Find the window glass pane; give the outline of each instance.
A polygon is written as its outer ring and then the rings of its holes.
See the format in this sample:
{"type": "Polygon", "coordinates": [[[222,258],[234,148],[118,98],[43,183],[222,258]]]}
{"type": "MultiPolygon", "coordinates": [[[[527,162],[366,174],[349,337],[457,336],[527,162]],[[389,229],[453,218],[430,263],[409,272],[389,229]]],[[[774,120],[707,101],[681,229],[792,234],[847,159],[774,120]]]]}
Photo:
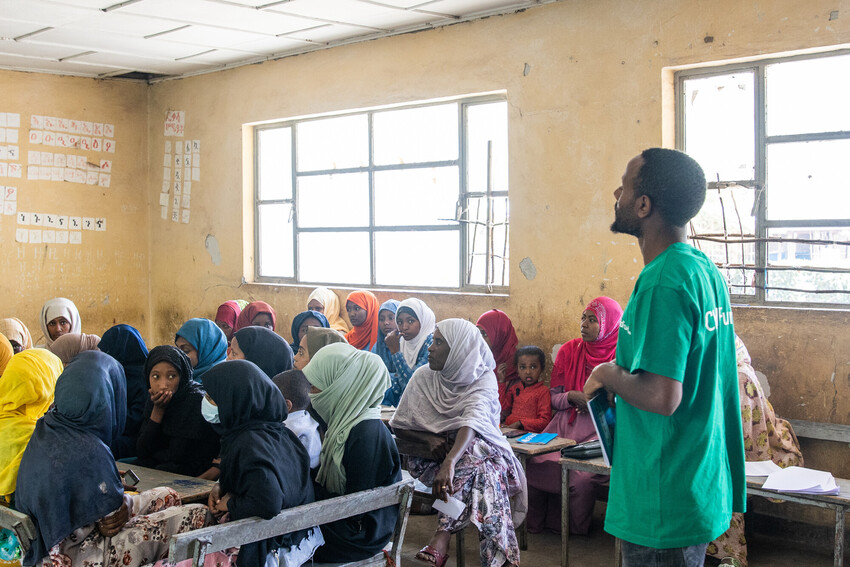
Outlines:
{"type": "Polygon", "coordinates": [[[752,72],[743,71],[738,73],[684,80],[685,151],[700,163],[709,181],[738,181],[754,180],[755,146],[754,77],[752,72]]]}
{"type": "Polygon", "coordinates": [[[491,191],[508,191],[508,156],[507,105],[505,101],[494,103],[467,106],[467,192],[485,192],[487,188],[488,164],[488,142],[492,142],[491,161],[491,191]]]}
{"type": "Polygon", "coordinates": [[[850,219],[850,199],[847,194],[847,181],[850,176],[850,139],[827,141],[772,144],[767,146],[767,219],[772,220],[815,219],[850,219]]]}
{"type": "Polygon", "coordinates": [[[768,136],[818,132],[850,130],[850,107],[847,103],[850,98],[850,55],[845,55],[773,64],[766,67],[765,74],[767,132],[768,136]]]}
{"type": "Polygon", "coordinates": [[[459,287],[459,259],[457,255],[459,248],[459,231],[421,231],[399,232],[376,232],[375,237],[376,263],[376,283],[382,285],[394,285],[418,287],[459,287]],[[426,258],[439,259],[427,262],[426,258]]]}
{"type": "Polygon", "coordinates": [[[421,162],[454,160],[458,159],[458,111],[457,102],[451,104],[378,112],[373,115],[374,147],[374,161],[376,165],[407,164],[421,162]]]}
{"type": "Polygon", "coordinates": [[[487,198],[469,199],[465,217],[468,221],[467,226],[467,273],[466,277],[468,285],[490,285],[507,286],[509,282],[509,247],[509,233],[507,224],[509,217],[509,204],[506,196],[492,198],[491,224],[492,230],[488,231],[486,227],[487,219],[487,198]],[[490,243],[491,261],[487,262],[488,239],[490,243]]]}
{"type": "Polygon", "coordinates": [[[291,204],[280,204],[258,205],[258,213],[259,255],[258,270],[259,276],[289,278],[294,277],[293,246],[293,225],[291,221],[291,204]]]}
{"type": "Polygon", "coordinates": [[[374,173],[375,191],[375,222],[377,226],[389,226],[454,224],[459,193],[458,167],[453,167],[380,171],[374,173]]]}
{"type": "Polygon", "coordinates": [[[363,227],[369,225],[369,197],[367,173],[350,173],[299,177],[297,182],[298,226],[304,228],[341,227],[363,227]]]}
{"type": "Polygon", "coordinates": [[[257,167],[258,196],[260,200],[292,199],[292,188],[291,165],[292,161],[291,146],[291,127],[258,130],[257,167]]]}
{"type": "Polygon", "coordinates": [[[304,282],[348,284],[370,284],[370,250],[368,232],[309,232],[299,234],[299,281],[304,282]]]}
{"type": "Polygon", "coordinates": [[[792,240],[784,242],[769,242],[768,247],[768,268],[794,267],[807,269],[768,269],[767,274],[767,291],[766,296],[769,301],[794,301],[820,303],[850,304],[850,274],[824,271],[816,271],[820,268],[845,268],[850,266],[850,246],[834,243],[850,241],[850,228],[843,227],[813,228],[793,228],[771,229],[767,234],[772,238],[782,238],[792,240]],[[847,293],[828,293],[830,291],[843,291],[847,293]],[[793,240],[801,240],[813,242],[797,242],[793,240]],[[827,293],[812,293],[813,290],[827,293]]]}
{"type": "Polygon", "coordinates": [[[296,126],[297,164],[299,172],[368,166],[368,138],[367,115],[360,114],[348,116],[301,122],[296,126]]]}

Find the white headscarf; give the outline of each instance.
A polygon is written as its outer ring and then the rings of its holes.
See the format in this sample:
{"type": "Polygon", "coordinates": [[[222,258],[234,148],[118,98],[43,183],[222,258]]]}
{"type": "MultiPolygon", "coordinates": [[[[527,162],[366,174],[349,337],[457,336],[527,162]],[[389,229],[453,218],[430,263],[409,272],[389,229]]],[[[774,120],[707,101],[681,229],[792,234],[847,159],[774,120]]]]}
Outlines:
{"type": "Polygon", "coordinates": [[[48,323],[54,319],[61,316],[68,320],[71,326],[69,333],[81,333],[81,320],[79,312],[76,306],[71,300],[62,297],[49,300],[45,303],[42,309],[40,322],[46,346],[52,345],[54,341],[50,336],[48,329],[48,323]]]}
{"type": "Polygon", "coordinates": [[[402,337],[400,340],[400,350],[407,364],[411,368],[415,368],[420,350],[427,339],[429,335],[433,334],[435,327],[435,314],[422,300],[415,298],[409,298],[401,302],[398,307],[399,310],[405,307],[413,311],[417,319],[420,323],[420,331],[412,341],[407,341],[402,337]]]}
{"type": "Polygon", "coordinates": [[[341,332],[344,334],[348,332],[349,328],[345,320],[342,318],[340,304],[338,296],[331,290],[325,287],[320,287],[313,290],[307,298],[307,304],[314,299],[323,305],[324,309],[323,315],[327,318],[330,328],[341,332]]]}
{"type": "Polygon", "coordinates": [[[513,475],[521,480],[522,490],[510,495],[513,523],[518,526],[523,521],[527,508],[526,480],[521,465],[499,427],[501,406],[498,398],[497,381],[494,371],[496,364],[491,352],[475,325],[463,319],[447,319],[435,325],[449,345],[450,351],[444,368],[436,372],[428,366],[422,366],[415,371],[403,394],[390,424],[392,428],[431,432],[437,434],[469,427],[498,451],[513,468],[513,475]]]}

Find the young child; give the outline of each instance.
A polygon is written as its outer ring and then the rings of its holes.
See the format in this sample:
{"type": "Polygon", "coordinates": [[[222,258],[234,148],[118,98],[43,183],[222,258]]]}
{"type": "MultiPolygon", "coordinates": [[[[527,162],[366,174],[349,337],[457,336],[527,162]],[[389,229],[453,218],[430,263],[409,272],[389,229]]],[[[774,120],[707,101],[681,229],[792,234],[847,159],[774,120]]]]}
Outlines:
{"type": "Polygon", "coordinates": [[[303,372],[299,370],[287,370],[274,377],[273,382],[280,390],[285,400],[288,412],[284,425],[294,433],[302,443],[306,449],[310,459],[310,469],[315,469],[319,464],[319,457],[321,450],[321,438],[318,430],[319,424],[307,411],[310,402],[309,393],[311,386],[303,372]]]}
{"type": "Polygon", "coordinates": [[[532,432],[541,432],[549,423],[552,417],[550,393],[548,387],[539,381],[545,366],[545,354],[541,349],[535,346],[526,346],[516,350],[514,361],[520,380],[511,387],[510,405],[503,414],[507,413],[503,420],[503,426],[520,429],[532,432]]]}

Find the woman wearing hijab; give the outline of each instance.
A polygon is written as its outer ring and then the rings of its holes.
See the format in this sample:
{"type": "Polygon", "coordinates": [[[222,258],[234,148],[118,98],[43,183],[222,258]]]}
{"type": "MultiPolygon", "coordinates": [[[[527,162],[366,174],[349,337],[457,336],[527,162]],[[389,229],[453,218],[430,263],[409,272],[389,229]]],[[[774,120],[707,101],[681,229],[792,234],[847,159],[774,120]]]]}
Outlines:
{"type": "Polygon", "coordinates": [[[309,327],[305,335],[301,340],[299,347],[294,356],[293,365],[295,369],[302,370],[310,361],[313,356],[322,348],[330,344],[339,343],[347,343],[345,337],[339,332],[332,329],[328,329],[315,327],[309,327]]]}
{"type": "Polygon", "coordinates": [[[242,310],[239,304],[234,299],[221,304],[218,308],[214,321],[217,326],[221,329],[229,343],[232,338],[234,332],[237,325],[238,317],[242,310]]]}
{"type": "Polygon", "coordinates": [[[429,543],[417,554],[417,558],[438,567],[445,566],[450,535],[471,521],[479,530],[481,564],[486,567],[517,566],[520,558],[514,527],[522,523],[526,510],[526,481],[520,464],[499,427],[500,407],[493,372],[496,365],[491,352],[477,328],[469,322],[461,319],[449,319],[437,323],[429,353],[429,367],[420,367],[414,374],[390,423],[396,436],[443,446],[434,453],[436,460],[413,457],[409,460],[408,469],[414,477],[431,486],[433,495],[444,500],[450,495],[465,503],[465,510],[457,520],[439,512],[437,530],[429,543]]]}
{"type": "Polygon", "coordinates": [[[307,302],[307,309],[321,313],[326,317],[331,328],[336,330],[344,334],[349,331],[349,326],[341,315],[341,311],[339,299],[333,291],[325,287],[319,287],[312,291],[308,297],[307,302]]]}
{"type": "Polygon", "coordinates": [[[392,381],[395,370],[392,360],[392,354],[386,342],[387,338],[393,336],[393,333],[398,331],[398,327],[395,318],[400,302],[394,299],[390,299],[381,304],[378,313],[378,339],[374,351],[382,359],[390,374],[392,381]]]}
{"type": "Polygon", "coordinates": [[[326,317],[320,312],[308,310],[300,313],[294,317],[291,327],[291,334],[293,341],[290,345],[293,352],[296,352],[301,341],[307,331],[308,327],[313,327],[330,328],[330,325],[326,317]]]}
{"type": "Polygon", "coordinates": [[[75,305],[71,300],[64,298],[55,298],[47,301],[43,306],[41,313],[40,322],[43,335],[43,345],[49,347],[58,338],[64,334],[81,332],[81,321],[79,311],[75,305]]]}
{"type": "Polygon", "coordinates": [[[384,405],[397,406],[406,387],[415,370],[427,363],[428,349],[432,343],[433,333],[436,321],[433,311],[422,301],[416,298],[409,298],[400,303],[396,317],[398,330],[387,339],[387,346],[391,354],[393,367],[395,371],[391,376],[392,383],[391,388],[387,390],[383,401],[384,405]]]}
{"type": "MultiPolygon", "coordinates": [[[[551,375],[550,386],[551,403],[555,413],[550,423],[543,431],[574,440],[579,443],[596,438],[595,430],[587,409],[587,400],[583,392],[584,385],[593,369],[600,364],[614,359],[620,322],[623,310],[615,300],[604,296],[591,300],[581,315],[580,337],[569,341],[560,348],[556,356],[551,375]]],[[[545,529],[560,534],[561,524],[560,499],[551,495],[560,495],[561,487],[559,453],[531,458],[528,464],[529,501],[528,530],[535,534],[545,529]]],[[[607,494],[608,476],[576,471],[570,473],[570,533],[585,535],[589,533],[594,505],[597,497],[607,494]]]]}
{"type": "Polygon", "coordinates": [[[357,290],[349,294],[346,300],[346,309],[352,328],[345,336],[348,343],[360,350],[374,352],[378,338],[378,318],[379,304],[375,295],[365,290],[357,290]]]}
{"type": "Polygon", "coordinates": [[[14,348],[9,340],[4,335],[0,334],[0,375],[1,377],[8,363],[15,353],[14,348]]]}
{"type": "Polygon", "coordinates": [[[201,476],[214,479],[218,477],[218,468],[212,463],[219,451],[219,436],[201,415],[201,402],[205,394],[200,385],[192,379],[192,369],[188,358],[182,351],[169,345],[162,345],[151,350],[144,367],[144,374],[148,380],[150,394],[144,410],[144,417],[137,443],[138,465],[190,476],[201,476]]]}
{"type": "Polygon", "coordinates": [[[33,348],[33,341],[30,332],[20,319],[16,318],[5,318],[0,321],[0,331],[9,341],[12,344],[15,354],[27,349],[33,348]]]}
{"type": "Polygon", "coordinates": [[[199,505],[171,508],[180,503],[176,492],[169,488],[158,488],[133,496],[126,496],[109,446],[124,427],[125,396],[123,371],[116,361],[104,353],[88,351],[83,353],[62,374],[56,383],[55,406],[37,424],[21,461],[19,473],[28,482],[19,484],[16,494],[16,508],[32,517],[37,528],[37,536],[23,560],[23,565],[63,565],[71,567],[98,564],[111,557],[124,567],[134,567],[157,560],[168,553],[168,539],[172,534],[204,526],[208,515],[206,507],[199,505]],[[153,512],[160,512],[155,516],[145,516],[153,512]]]}
{"type": "Polygon", "coordinates": [[[202,382],[203,374],[215,365],[225,360],[227,355],[227,341],[224,334],[218,326],[210,320],[201,318],[193,318],[184,323],[177,332],[175,338],[175,345],[187,355],[193,368],[193,377],[198,383],[202,382]]]}
{"type": "Polygon", "coordinates": [[[127,414],[125,428],[117,443],[113,447],[113,452],[116,459],[121,459],[136,456],[136,447],[139,433],[144,417],[145,406],[150,397],[148,389],[147,377],[144,372],[144,367],[148,354],[148,350],[145,343],[138,330],[129,325],[119,324],[108,329],[104,334],[98,346],[99,350],[111,356],[121,364],[124,370],[126,380],[127,402],[127,414]]]}
{"type": "MultiPolygon", "coordinates": [[[[798,466],[802,467],[804,463],[798,440],[789,422],[776,416],[752,365],[752,360],[747,348],[740,337],[736,335],[736,351],[739,389],[746,461],[772,461],[780,467],[798,466]]],[[[740,513],[734,513],[728,530],[717,539],[709,543],[706,554],[721,559],[720,566],[747,567],[747,546],[744,528],[744,516],[740,513]]]]}
{"type": "Polygon", "coordinates": [[[265,327],[273,331],[276,329],[276,317],[274,309],[268,303],[261,301],[256,301],[248,304],[241,312],[237,320],[235,331],[249,326],[256,326],[265,327]]]}
{"type": "Polygon", "coordinates": [[[288,343],[281,337],[265,327],[250,326],[241,329],[235,333],[228,349],[227,360],[247,360],[255,364],[270,378],[284,371],[292,368],[293,360],[293,352],[288,343]]]}
{"type": "Polygon", "coordinates": [[[58,356],[65,365],[69,364],[74,357],[81,352],[91,350],[96,350],[101,339],[98,335],[81,333],[68,333],[57,338],[47,349],[58,356]]]}
{"type": "Polygon", "coordinates": [[[511,399],[513,387],[519,384],[519,378],[514,362],[515,353],[518,343],[517,335],[510,319],[505,313],[499,310],[493,309],[481,315],[476,324],[491,351],[496,363],[496,373],[498,384],[499,399],[502,411],[506,412],[512,406],[511,399]]]}
{"type": "MultiPolygon", "coordinates": [[[[210,371],[206,384],[207,394],[203,402],[204,417],[221,433],[221,475],[208,500],[209,507],[218,518],[229,512],[229,521],[257,516],[269,520],[282,510],[315,501],[309,471],[309,456],[298,438],[283,425],[287,412],[285,401],[279,389],[254,365],[242,360],[233,360],[222,364],[210,371]]],[[[237,559],[239,567],[264,567],[270,552],[277,555],[272,564],[284,566],[300,566],[311,558],[315,549],[322,543],[321,531],[312,528],[240,546],[237,559]]]]}
{"type": "MultiPolygon", "coordinates": [[[[302,371],[318,393],[310,393],[312,406],[327,424],[316,481],[317,500],[393,484],[401,480],[400,458],[393,437],[381,420],[378,406],[390,382],[386,368],[378,356],[344,344],[331,344],[320,349],[302,371]]],[[[333,563],[363,560],[379,552],[390,539],[398,516],[397,506],[384,508],[321,526],[326,544],[316,552],[316,561],[333,563]]]]}

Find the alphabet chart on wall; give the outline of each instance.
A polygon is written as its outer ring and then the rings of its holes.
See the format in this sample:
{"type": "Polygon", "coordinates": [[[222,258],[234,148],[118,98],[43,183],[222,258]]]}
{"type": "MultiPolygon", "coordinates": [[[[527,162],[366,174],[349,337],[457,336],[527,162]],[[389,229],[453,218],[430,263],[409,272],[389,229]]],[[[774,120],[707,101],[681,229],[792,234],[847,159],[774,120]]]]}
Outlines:
{"type": "Polygon", "coordinates": [[[200,181],[200,152],[201,144],[200,140],[188,140],[182,138],[185,131],[185,112],[169,110],[166,115],[164,134],[168,137],[178,137],[178,139],[165,141],[165,149],[163,161],[163,172],[162,189],[159,200],[161,208],[161,218],[166,221],[170,218],[173,223],[182,222],[188,224],[190,219],[190,208],[193,185],[200,181]]]}

